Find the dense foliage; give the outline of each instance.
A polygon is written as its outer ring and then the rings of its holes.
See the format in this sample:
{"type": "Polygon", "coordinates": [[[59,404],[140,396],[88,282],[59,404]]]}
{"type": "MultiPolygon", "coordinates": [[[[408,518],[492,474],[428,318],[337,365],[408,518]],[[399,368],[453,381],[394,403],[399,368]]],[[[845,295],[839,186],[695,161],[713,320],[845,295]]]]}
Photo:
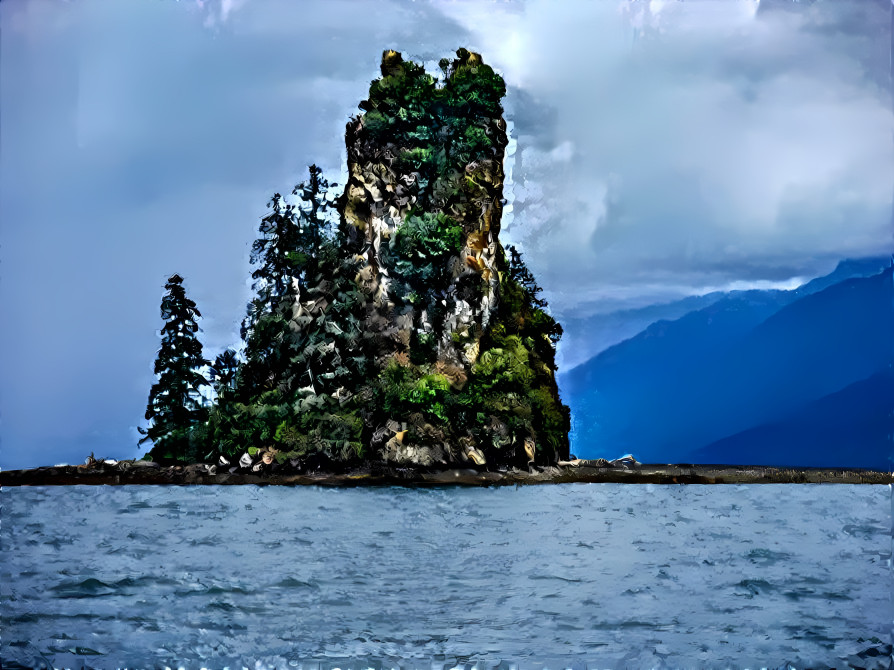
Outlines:
{"type": "Polygon", "coordinates": [[[275,193],[251,251],[255,294],[243,323],[241,361],[231,351],[211,365],[217,399],[205,424],[192,430],[192,453],[202,439],[201,456],[235,458],[246,452],[261,464],[304,463],[315,457],[341,461],[369,458],[424,464],[470,461],[479,464],[551,462],[568,456],[569,411],[560,401],[555,380],[555,347],[562,330],[549,315],[540,289],[515,247],[504,250],[498,238],[502,207],[503,153],[507,141],[502,113],[503,81],[478,55],[460,49],[455,60],[441,60],[442,78],[436,78],[394,52],[384,52],[381,77],[371,83],[369,96],[346,130],[349,178],[342,195],[334,201],[319,168],[311,165],[308,180],[293,189],[294,204],[275,193]]]}

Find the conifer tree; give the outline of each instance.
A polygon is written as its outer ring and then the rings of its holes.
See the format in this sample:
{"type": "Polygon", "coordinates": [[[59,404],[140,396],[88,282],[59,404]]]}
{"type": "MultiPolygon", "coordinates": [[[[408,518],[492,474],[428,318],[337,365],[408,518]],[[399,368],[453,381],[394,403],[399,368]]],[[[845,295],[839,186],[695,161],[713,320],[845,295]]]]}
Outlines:
{"type": "Polygon", "coordinates": [[[246,361],[237,372],[234,390],[225,412],[215,412],[212,429],[217,448],[226,454],[249,445],[271,445],[277,435],[294,435],[300,422],[302,436],[312,431],[307,422],[298,420],[298,415],[337,401],[330,397],[318,398],[315,389],[322,391],[332,385],[328,381],[330,371],[343,372],[329,317],[345,312],[337,297],[344,287],[336,266],[343,263],[342,250],[338,249],[329,212],[334,205],[328,198],[329,183],[316,165],[309,167],[309,179],[297,185],[292,192],[299,200],[298,205],[286,204],[278,193],[270,203],[271,213],[262,220],[259,237],[252,249],[256,297],[249,306],[249,313],[243,325],[246,361]],[[306,402],[308,388],[315,397],[306,402]]]}
{"type": "Polygon", "coordinates": [[[542,309],[547,307],[546,301],[538,296],[543,290],[537,283],[535,278],[524,262],[520,253],[514,245],[507,245],[506,249],[509,253],[508,266],[509,264],[509,274],[512,280],[519,284],[524,290],[527,300],[533,305],[542,309]]]}
{"type": "Polygon", "coordinates": [[[243,324],[242,335],[246,343],[247,361],[238,378],[239,395],[245,401],[272,390],[278,390],[285,394],[293,385],[296,373],[291,364],[294,342],[292,321],[296,311],[296,302],[307,298],[301,294],[320,281],[319,273],[323,247],[331,242],[329,232],[331,227],[328,212],[332,204],[326,197],[330,185],[316,165],[310,165],[308,181],[296,185],[292,193],[299,196],[302,203],[298,206],[286,203],[280,194],[275,194],[269,204],[271,211],[261,222],[259,238],[253,243],[251,261],[256,267],[252,275],[257,296],[249,305],[248,314],[243,324]]]}
{"type": "Polygon", "coordinates": [[[200,389],[209,383],[199,370],[209,362],[202,357],[202,345],[195,335],[199,330],[197,320],[201,315],[194,302],[186,297],[182,277],[174,273],[164,285],[168,292],[161,301],[161,316],[165,323],[161,331],[162,340],[154,368],[158,381],[151,387],[145,418],[153,423],[148,429],[139,429],[144,436],[139,442],[153,441],[154,446],[150,453],[155,460],[196,460],[196,445],[200,438],[193,434],[207,418],[208,413],[202,402],[200,389]]]}
{"type": "Polygon", "coordinates": [[[298,229],[294,206],[286,203],[279,193],[275,193],[268,205],[270,213],[262,219],[259,228],[260,235],[253,244],[250,259],[255,268],[252,274],[256,296],[248,307],[248,314],[242,325],[242,337],[247,340],[264,315],[275,313],[280,301],[292,292],[292,280],[297,272],[297,260],[294,253],[298,246],[298,229]]]}
{"type": "Polygon", "coordinates": [[[322,246],[330,241],[332,224],[328,214],[333,204],[327,197],[329,187],[338,185],[329,183],[323,176],[321,168],[314,164],[308,167],[309,178],[295,187],[292,193],[298,196],[302,203],[298,207],[299,214],[298,229],[298,245],[293,255],[298,271],[299,285],[303,287],[313,283],[320,268],[322,246]]]}
{"type": "Polygon", "coordinates": [[[239,446],[239,437],[238,422],[241,417],[235,405],[233,395],[237,377],[241,364],[235,351],[228,349],[216,357],[211,366],[211,375],[216,395],[215,403],[211,410],[208,423],[208,439],[211,455],[217,452],[224,454],[232,454],[239,446]]]}
{"type": "Polygon", "coordinates": [[[521,289],[523,296],[523,302],[521,306],[525,318],[533,325],[539,326],[540,334],[546,335],[554,347],[562,337],[563,328],[548,315],[548,302],[539,296],[543,290],[537,283],[536,279],[525,263],[520,252],[512,245],[507,245],[506,249],[509,253],[508,263],[509,279],[521,289]]]}
{"type": "Polygon", "coordinates": [[[313,180],[316,168],[311,166],[311,186],[301,193],[309,240],[315,240],[317,253],[311,264],[316,272],[303,290],[301,303],[293,315],[293,355],[291,360],[294,377],[291,411],[278,426],[275,437],[279,448],[296,455],[319,452],[340,460],[361,456],[363,422],[358,410],[355,393],[367,374],[368,358],[364,351],[361,331],[365,310],[365,298],[354,279],[360,266],[356,259],[344,253],[349,246],[344,226],[333,227],[322,213],[330,206],[325,194],[329,185],[324,179],[313,180]]]}
{"type": "Polygon", "coordinates": [[[332,345],[337,338],[333,337],[340,329],[331,322],[344,312],[343,305],[335,304],[343,275],[339,271],[344,256],[343,241],[333,225],[329,214],[332,204],[328,197],[329,182],[323,177],[321,168],[313,164],[309,168],[309,179],[296,186],[292,193],[299,197],[299,247],[295,255],[300,262],[301,272],[298,281],[301,303],[293,313],[293,328],[294,334],[292,362],[299,386],[315,388],[326,385],[324,376],[335,365],[340,365],[340,358],[332,345]]]}
{"type": "Polygon", "coordinates": [[[236,352],[232,349],[228,349],[216,357],[211,367],[211,376],[215,391],[218,397],[232,388],[235,382],[235,378],[239,367],[239,361],[236,352]]]}
{"type": "Polygon", "coordinates": [[[297,296],[296,275],[300,274],[301,264],[296,252],[299,246],[299,229],[297,223],[297,214],[293,205],[285,203],[281,195],[277,192],[268,204],[271,212],[262,219],[259,229],[260,235],[253,245],[250,259],[255,268],[252,274],[256,296],[248,306],[248,313],[243,322],[241,334],[246,344],[246,360],[237,377],[237,393],[244,402],[276,388],[288,366],[289,324],[293,304],[297,296]]]}

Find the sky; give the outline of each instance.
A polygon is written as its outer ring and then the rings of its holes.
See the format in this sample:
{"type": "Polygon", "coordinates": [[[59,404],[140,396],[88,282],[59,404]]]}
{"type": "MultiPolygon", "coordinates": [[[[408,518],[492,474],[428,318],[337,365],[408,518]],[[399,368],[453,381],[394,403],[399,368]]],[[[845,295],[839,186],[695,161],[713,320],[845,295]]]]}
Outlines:
{"type": "Polygon", "coordinates": [[[598,0],[587,2],[456,0],[127,0],[4,0],[0,5],[0,302],[5,320],[0,337],[0,467],[8,469],[100,458],[134,458],[147,450],[136,445],[159,343],[159,305],[166,277],[177,271],[203,314],[201,338],[208,358],[238,342],[238,327],[250,295],[248,250],[273,192],[288,193],[315,162],[336,182],[344,172],[344,127],[376,76],[382,51],[392,47],[413,60],[433,63],[462,46],[480,52],[507,80],[506,115],[512,127],[502,240],[521,246],[556,316],[597,314],[730,288],[789,287],[830,271],[839,259],[891,253],[894,151],[890,70],[891,10],[890,0],[598,0]]]}

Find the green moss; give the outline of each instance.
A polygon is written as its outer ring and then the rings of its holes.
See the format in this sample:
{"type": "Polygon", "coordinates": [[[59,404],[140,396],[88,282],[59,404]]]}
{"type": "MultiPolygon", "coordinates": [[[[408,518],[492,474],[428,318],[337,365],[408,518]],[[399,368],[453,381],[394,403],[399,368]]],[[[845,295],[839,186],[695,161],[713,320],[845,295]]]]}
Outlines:
{"type": "Polygon", "coordinates": [[[401,298],[431,309],[435,303],[435,292],[446,283],[450,276],[449,258],[459,254],[463,244],[463,229],[454,219],[443,213],[420,212],[408,215],[392,237],[388,247],[380,250],[380,261],[389,269],[389,274],[406,286],[406,291],[400,294],[400,285],[395,287],[401,298]]]}

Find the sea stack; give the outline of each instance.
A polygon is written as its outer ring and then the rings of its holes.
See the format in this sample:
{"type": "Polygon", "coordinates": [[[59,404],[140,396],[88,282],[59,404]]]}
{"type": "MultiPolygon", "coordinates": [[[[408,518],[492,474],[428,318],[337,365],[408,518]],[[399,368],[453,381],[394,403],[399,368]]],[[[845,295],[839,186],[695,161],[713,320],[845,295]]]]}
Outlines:
{"type": "Polygon", "coordinates": [[[508,254],[499,239],[504,183],[503,161],[507,138],[501,100],[506,91],[502,78],[476,54],[460,48],[453,59],[442,59],[440,79],[395,51],[384,51],[380,78],[372,82],[368,99],[360,104],[363,113],[349,121],[346,134],[349,179],[339,205],[353,252],[361,262],[356,278],[366,298],[363,329],[364,349],[373,360],[384,402],[367,406],[363,412],[370,441],[369,450],[390,461],[420,464],[463,462],[478,464],[527,463],[535,451],[537,462],[552,463],[568,457],[568,409],[561,403],[555,380],[554,346],[562,330],[546,312],[535,282],[517,253],[508,254]]]}
{"type": "MultiPolygon", "coordinates": [[[[371,82],[368,97],[346,127],[348,182],[336,198],[318,165],[310,165],[307,180],[294,188],[297,203],[274,193],[252,249],[254,291],[242,328],[243,360],[221,354],[214,364],[216,399],[213,407],[197,406],[193,415],[165,405],[163,415],[150,403],[152,456],[166,462],[188,462],[198,457],[237,470],[270,473],[286,468],[304,473],[372,462],[417,468],[473,467],[478,469],[555,464],[568,458],[569,409],[561,402],[555,378],[555,347],[562,330],[549,314],[539,286],[516,248],[504,246],[499,236],[504,200],[504,151],[508,140],[501,101],[506,92],[503,79],[477,55],[461,48],[453,59],[442,59],[438,77],[390,50],[383,53],[380,77],[371,82]]],[[[194,361],[169,383],[189,401],[189,383],[208,383],[198,371],[203,361],[196,341],[194,361]]],[[[158,370],[179,358],[167,350],[159,354],[158,370]]],[[[194,302],[180,301],[198,317],[194,302]]],[[[192,335],[199,327],[190,320],[187,330],[192,335]]]]}

